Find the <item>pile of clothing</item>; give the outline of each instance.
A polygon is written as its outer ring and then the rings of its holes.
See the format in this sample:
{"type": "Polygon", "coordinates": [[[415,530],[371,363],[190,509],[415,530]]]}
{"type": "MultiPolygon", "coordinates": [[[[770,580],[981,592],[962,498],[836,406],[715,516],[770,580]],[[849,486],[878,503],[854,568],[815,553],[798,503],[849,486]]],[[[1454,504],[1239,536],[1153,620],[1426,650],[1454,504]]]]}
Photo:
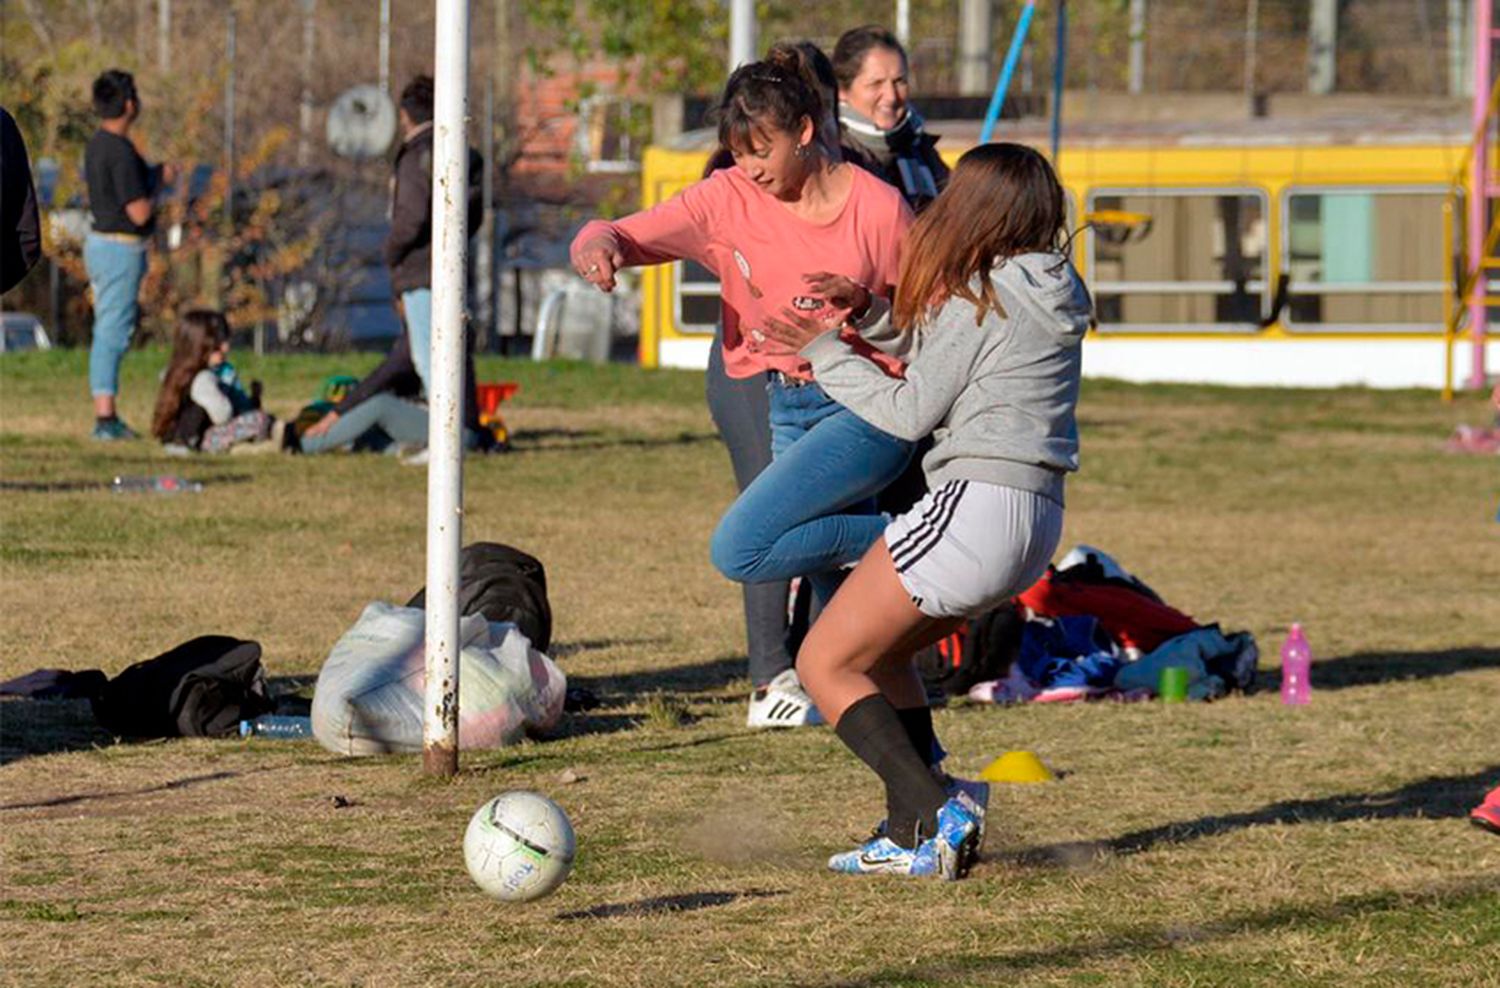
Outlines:
{"type": "Polygon", "coordinates": [[[1095,698],[1142,699],[1154,696],[1163,668],[1186,668],[1189,699],[1207,700],[1253,686],[1259,654],[1253,636],[1246,632],[1226,634],[1215,624],[1204,625],[1166,603],[1158,594],[1104,551],[1080,544],[1049,570],[1041,580],[999,610],[974,620],[963,630],[918,658],[928,688],[991,703],[1062,702],[1095,698]]]}

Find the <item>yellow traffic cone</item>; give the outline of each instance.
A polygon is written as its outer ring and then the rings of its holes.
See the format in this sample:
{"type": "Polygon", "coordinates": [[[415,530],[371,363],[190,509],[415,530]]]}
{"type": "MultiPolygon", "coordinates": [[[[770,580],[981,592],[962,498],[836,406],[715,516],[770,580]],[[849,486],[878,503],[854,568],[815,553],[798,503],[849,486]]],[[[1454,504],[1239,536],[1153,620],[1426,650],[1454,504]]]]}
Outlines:
{"type": "Polygon", "coordinates": [[[1055,781],[1055,776],[1033,751],[1017,750],[1007,752],[989,764],[980,774],[980,778],[987,781],[1001,783],[1031,784],[1055,781]]]}

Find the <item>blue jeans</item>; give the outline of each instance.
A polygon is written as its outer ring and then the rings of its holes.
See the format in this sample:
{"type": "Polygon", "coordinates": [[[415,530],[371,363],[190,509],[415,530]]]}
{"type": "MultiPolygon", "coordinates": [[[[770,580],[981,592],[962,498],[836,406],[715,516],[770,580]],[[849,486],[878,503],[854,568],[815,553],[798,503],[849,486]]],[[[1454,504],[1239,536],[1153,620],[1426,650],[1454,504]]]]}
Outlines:
{"type": "Polygon", "coordinates": [[[750,583],[809,576],[820,598],[826,601],[843,576],[837,568],[858,560],[883,532],[887,520],[875,511],[873,497],[903,472],[917,445],[882,432],[836,402],[815,384],[789,388],[774,379],[769,387],[773,461],[742,493],[722,518],[711,540],[711,559],[728,579],[750,583]]]}
{"type": "Polygon", "coordinates": [[[89,379],[91,395],[117,395],[120,364],[129,347],[138,317],[138,291],[147,268],[147,246],[145,242],[129,243],[91,234],[85,240],[83,255],[92,294],[94,313],[93,333],[89,362],[89,379]]]}
{"type": "Polygon", "coordinates": [[[430,361],[431,357],[431,338],[432,294],[430,288],[419,288],[403,292],[401,296],[413,363],[422,382],[424,393],[431,397],[430,361]]]}

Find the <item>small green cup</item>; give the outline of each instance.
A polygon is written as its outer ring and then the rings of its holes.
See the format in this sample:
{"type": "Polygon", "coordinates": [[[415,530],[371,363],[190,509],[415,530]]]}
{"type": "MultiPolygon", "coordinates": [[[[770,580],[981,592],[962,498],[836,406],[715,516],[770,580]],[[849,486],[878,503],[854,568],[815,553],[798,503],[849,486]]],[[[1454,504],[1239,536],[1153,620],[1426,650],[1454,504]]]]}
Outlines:
{"type": "Polygon", "coordinates": [[[1185,667],[1165,667],[1160,672],[1158,686],[1158,693],[1163,703],[1180,703],[1185,702],[1190,679],[1189,670],[1185,667]]]}

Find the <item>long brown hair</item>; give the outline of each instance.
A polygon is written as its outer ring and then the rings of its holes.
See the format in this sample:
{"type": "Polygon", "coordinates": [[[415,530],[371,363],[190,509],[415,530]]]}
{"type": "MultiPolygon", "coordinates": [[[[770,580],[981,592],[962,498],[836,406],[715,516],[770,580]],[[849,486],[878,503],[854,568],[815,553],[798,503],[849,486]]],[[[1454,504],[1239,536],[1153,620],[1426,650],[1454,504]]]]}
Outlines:
{"type": "Polygon", "coordinates": [[[208,367],[209,357],[222,343],[230,338],[230,328],[222,313],[207,308],[187,311],[180,319],[174,333],[173,352],[160,388],[152,420],[152,435],[164,441],[172,438],[183,399],[196,373],[208,367]]]}
{"type": "Polygon", "coordinates": [[[1022,253],[1059,251],[1065,220],[1063,191],[1048,161],[1031,147],[1010,143],[993,143],[970,149],[959,161],[943,193],[920,215],[904,242],[893,315],[896,325],[913,329],[930,319],[950,297],[960,297],[977,306],[976,325],[990,312],[1005,314],[988,276],[1008,258],[1022,253]]]}

